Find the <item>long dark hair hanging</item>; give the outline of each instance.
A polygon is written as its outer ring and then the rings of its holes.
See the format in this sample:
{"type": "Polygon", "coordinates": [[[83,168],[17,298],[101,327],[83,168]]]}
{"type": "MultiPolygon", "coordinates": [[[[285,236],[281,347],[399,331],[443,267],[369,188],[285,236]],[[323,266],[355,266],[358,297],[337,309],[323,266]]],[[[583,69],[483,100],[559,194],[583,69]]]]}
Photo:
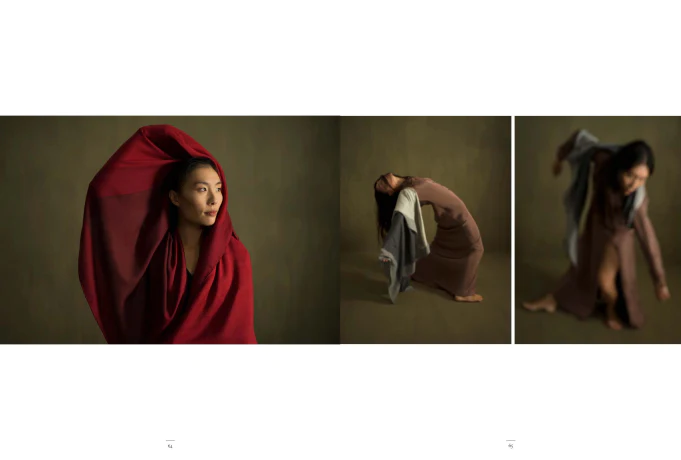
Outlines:
{"type": "Polygon", "coordinates": [[[374,194],[377,207],[377,229],[379,241],[382,243],[390,228],[392,220],[393,213],[399,197],[399,193],[402,189],[413,185],[413,176],[401,176],[393,174],[397,178],[405,179],[397,189],[392,188],[386,177],[389,174],[384,174],[379,177],[374,184],[374,194]],[[384,184],[393,190],[393,194],[388,194],[380,191],[375,187],[380,183],[384,184]]]}
{"type": "MultiPolygon", "coordinates": [[[[622,192],[619,178],[621,174],[637,166],[644,165],[648,167],[650,177],[653,173],[655,168],[655,161],[653,152],[650,146],[645,142],[641,140],[636,140],[625,145],[613,154],[603,172],[605,176],[607,186],[613,190],[618,192],[622,192]]],[[[633,208],[635,200],[635,195],[631,194],[623,197],[621,213],[622,218],[627,222],[627,226],[632,227],[634,223],[628,221],[629,216],[633,208]]],[[[605,194],[598,198],[598,204],[604,212],[609,213],[609,207],[605,205],[605,194]]]]}
{"type": "Polygon", "coordinates": [[[644,165],[648,167],[650,177],[653,173],[655,168],[655,161],[653,152],[650,146],[645,142],[641,140],[637,140],[627,144],[614,154],[609,165],[609,178],[611,186],[617,191],[620,187],[618,179],[620,174],[637,166],[644,165]]]}

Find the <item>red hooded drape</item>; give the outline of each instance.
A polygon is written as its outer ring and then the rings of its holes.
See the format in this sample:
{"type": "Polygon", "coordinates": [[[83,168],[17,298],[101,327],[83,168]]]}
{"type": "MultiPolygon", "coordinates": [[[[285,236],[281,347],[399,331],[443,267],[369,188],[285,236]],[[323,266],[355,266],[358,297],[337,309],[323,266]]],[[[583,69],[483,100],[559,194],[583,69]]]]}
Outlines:
{"type": "Polygon", "coordinates": [[[217,161],[197,142],[181,130],[168,125],[142,127],[115,152],[89,185],[85,206],[79,257],[79,277],[87,301],[108,343],[256,343],[253,324],[253,301],[252,272],[249,254],[236,235],[227,209],[228,197],[224,173],[217,161]],[[223,202],[213,226],[204,229],[198,262],[189,288],[183,248],[179,234],[170,225],[170,201],[168,197],[168,176],[177,163],[191,157],[203,157],[213,161],[223,184],[223,202]]]}

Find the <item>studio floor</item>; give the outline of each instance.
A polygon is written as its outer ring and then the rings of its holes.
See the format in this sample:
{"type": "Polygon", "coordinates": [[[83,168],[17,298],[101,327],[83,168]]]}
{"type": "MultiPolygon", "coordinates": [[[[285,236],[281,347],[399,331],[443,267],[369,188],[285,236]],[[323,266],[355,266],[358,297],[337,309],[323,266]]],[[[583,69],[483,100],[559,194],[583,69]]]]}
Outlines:
{"type": "Polygon", "coordinates": [[[396,304],[392,304],[387,293],[388,282],[377,259],[378,253],[345,253],[341,252],[341,344],[508,344],[511,340],[510,270],[511,264],[510,255],[484,253],[478,275],[478,291],[484,298],[483,303],[458,303],[444,291],[433,289],[417,283],[413,283],[414,290],[399,294],[396,304]]]}
{"type": "Polygon", "coordinates": [[[539,297],[553,288],[567,268],[566,258],[556,258],[531,263],[518,261],[516,267],[515,343],[520,344],[672,344],[681,343],[681,311],[679,299],[681,295],[681,266],[666,266],[668,286],[672,297],[662,304],[657,300],[647,266],[640,263],[637,267],[639,295],[646,319],[646,323],[642,329],[636,330],[627,328],[619,331],[608,329],[599,317],[582,320],[559,309],[556,313],[530,312],[522,308],[522,301],[539,297]]]}

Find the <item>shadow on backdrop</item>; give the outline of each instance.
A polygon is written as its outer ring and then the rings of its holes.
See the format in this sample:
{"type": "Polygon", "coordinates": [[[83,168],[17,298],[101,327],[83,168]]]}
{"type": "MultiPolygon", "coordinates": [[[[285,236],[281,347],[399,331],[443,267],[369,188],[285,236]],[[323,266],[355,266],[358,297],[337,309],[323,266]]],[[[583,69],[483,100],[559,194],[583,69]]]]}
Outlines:
{"type": "Polygon", "coordinates": [[[85,197],[89,183],[110,156],[142,125],[171,124],[186,132],[206,148],[221,164],[225,173],[229,195],[229,211],[239,237],[250,253],[253,268],[256,335],[260,343],[339,343],[338,277],[339,203],[339,122],[337,117],[5,117],[0,119],[0,158],[2,162],[2,181],[0,185],[0,205],[6,218],[0,229],[3,257],[0,267],[1,312],[0,317],[0,343],[104,343],[103,337],[84,298],[78,279],[77,261],[85,197]]]}

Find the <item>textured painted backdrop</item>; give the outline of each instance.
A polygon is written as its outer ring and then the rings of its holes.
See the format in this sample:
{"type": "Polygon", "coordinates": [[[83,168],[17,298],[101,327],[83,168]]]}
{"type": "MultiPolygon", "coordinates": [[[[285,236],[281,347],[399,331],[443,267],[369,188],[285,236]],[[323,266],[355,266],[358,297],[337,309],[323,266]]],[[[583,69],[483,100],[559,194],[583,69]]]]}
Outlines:
{"type": "Polygon", "coordinates": [[[656,157],[656,169],[647,186],[650,199],[649,214],[655,227],[666,262],[681,262],[681,241],[678,230],[681,216],[681,117],[516,117],[515,122],[516,222],[516,260],[525,260],[550,257],[565,257],[566,267],[568,262],[562,243],[565,233],[565,218],[562,200],[570,179],[570,171],[567,164],[558,179],[552,175],[551,168],[558,146],[578,129],[585,128],[604,142],[611,143],[624,143],[637,139],[643,139],[651,145],[656,157]]]}
{"type": "MultiPolygon", "coordinates": [[[[341,122],[341,250],[346,251],[370,251],[378,248],[375,220],[375,203],[373,195],[373,185],[378,176],[387,172],[431,178],[452,190],[464,201],[480,228],[486,251],[510,253],[511,235],[511,122],[510,117],[342,117],[341,122]]],[[[427,233],[431,239],[436,228],[431,207],[423,207],[427,233]]]]}

